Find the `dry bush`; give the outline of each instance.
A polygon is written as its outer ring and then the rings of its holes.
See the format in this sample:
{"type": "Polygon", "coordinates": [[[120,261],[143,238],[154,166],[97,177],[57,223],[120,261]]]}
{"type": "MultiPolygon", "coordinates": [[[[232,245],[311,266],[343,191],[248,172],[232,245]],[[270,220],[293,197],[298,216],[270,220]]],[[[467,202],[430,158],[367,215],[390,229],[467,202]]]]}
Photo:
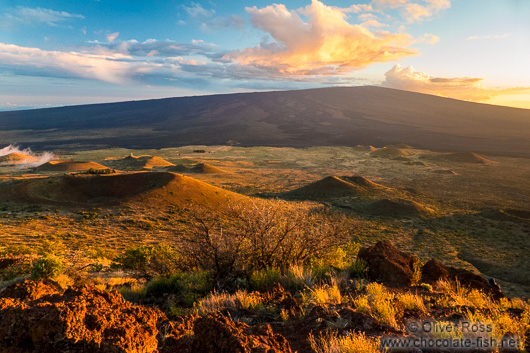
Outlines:
{"type": "Polygon", "coordinates": [[[284,201],[269,201],[259,200],[240,204],[230,204],[215,214],[209,213],[196,207],[186,209],[190,221],[186,230],[178,235],[183,255],[192,267],[197,267],[212,271],[215,278],[221,278],[236,270],[256,270],[274,268],[285,270],[292,264],[300,264],[310,257],[322,255],[338,245],[344,244],[351,239],[352,227],[345,217],[328,211],[322,208],[296,207],[284,201]]]}

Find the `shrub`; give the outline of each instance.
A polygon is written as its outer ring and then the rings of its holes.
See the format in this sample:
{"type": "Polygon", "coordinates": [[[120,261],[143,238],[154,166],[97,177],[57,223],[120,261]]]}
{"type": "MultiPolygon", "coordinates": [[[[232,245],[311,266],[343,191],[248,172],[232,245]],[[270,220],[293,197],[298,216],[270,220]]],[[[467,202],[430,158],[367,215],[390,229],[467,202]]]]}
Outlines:
{"type": "Polygon", "coordinates": [[[312,270],[299,265],[290,265],[286,274],[280,281],[283,287],[288,290],[293,292],[301,290],[305,288],[312,288],[316,283],[312,270]]]}
{"type": "Polygon", "coordinates": [[[44,279],[53,278],[62,273],[65,267],[62,259],[58,257],[51,255],[47,255],[34,262],[31,271],[31,279],[44,279]]]}
{"type": "Polygon", "coordinates": [[[270,289],[276,283],[280,282],[281,275],[279,270],[275,269],[266,269],[260,270],[253,271],[250,277],[250,284],[251,288],[255,290],[262,291],[270,289]]]}
{"type": "Polygon", "coordinates": [[[41,244],[38,253],[45,256],[48,255],[56,256],[60,256],[66,253],[67,249],[66,245],[62,242],[58,240],[54,240],[44,239],[41,244]]]}
{"type": "Polygon", "coordinates": [[[351,222],[344,216],[330,212],[323,208],[316,209],[295,207],[284,201],[270,200],[261,200],[248,204],[231,204],[214,216],[194,206],[185,210],[189,216],[188,229],[179,236],[183,249],[182,253],[186,258],[190,265],[212,271],[215,278],[221,278],[238,269],[260,270],[270,268],[286,269],[292,264],[302,264],[312,257],[321,257],[351,238],[351,222]]]}
{"type": "Polygon", "coordinates": [[[151,278],[157,275],[168,275],[180,269],[181,267],[181,260],[180,256],[176,250],[170,246],[162,243],[155,246],[141,245],[137,247],[129,249],[122,255],[115,258],[114,260],[114,266],[135,273],[136,277],[151,278]]]}
{"type": "MultiPolygon", "coordinates": [[[[167,276],[161,276],[155,278],[146,284],[144,294],[144,298],[150,301],[158,302],[171,296],[174,305],[179,305],[187,307],[191,307],[194,303],[205,296],[213,290],[213,283],[210,273],[203,271],[197,271],[186,273],[177,273],[167,276]]],[[[161,305],[165,305],[169,303],[162,302],[161,305]]]]}
{"type": "Polygon", "coordinates": [[[360,259],[356,259],[351,265],[348,269],[350,276],[357,278],[366,278],[366,276],[368,269],[368,265],[365,260],[360,259]]]}

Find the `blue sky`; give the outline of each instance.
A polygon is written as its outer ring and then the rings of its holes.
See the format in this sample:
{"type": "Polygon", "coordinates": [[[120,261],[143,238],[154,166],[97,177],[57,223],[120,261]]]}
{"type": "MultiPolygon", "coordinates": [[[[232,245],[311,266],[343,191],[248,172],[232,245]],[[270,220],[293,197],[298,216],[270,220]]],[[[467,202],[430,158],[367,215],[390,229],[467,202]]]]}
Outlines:
{"type": "Polygon", "coordinates": [[[279,1],[174,1],[88,0],[81,2],[0,0],[0,110],[5,110],[204,94],[333,86],[378,85],[480,102],[530,108],[530,0],[400,0],[340,1],[335,0],[279,1]]]}

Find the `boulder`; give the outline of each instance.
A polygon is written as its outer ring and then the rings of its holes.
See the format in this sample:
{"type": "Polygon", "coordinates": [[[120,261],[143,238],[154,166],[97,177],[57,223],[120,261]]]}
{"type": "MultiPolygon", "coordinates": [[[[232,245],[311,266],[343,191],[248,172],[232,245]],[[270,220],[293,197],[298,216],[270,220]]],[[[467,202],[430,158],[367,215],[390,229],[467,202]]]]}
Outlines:
{"type": "Polygon", "coordinates": [[[365,261],[368,266],[368,276],[370,280],[380,282],[389,287],[403,287],[410,286],[412,281],[415,258],[412,256],[400,251],[388,241],[380,241],[370,247],[360,249],[358,258],[365,261]]]}
{"type": "Polygon", "coordinates": [[[469,288],[480,290],[487,294],[491,294],[494,298],[498,299],[504,297],[499,286],[495,283],[491,284],[483,277],[467,270],[450,267],[446,267],[435,259],[430,259],[422,268],[422,277],[421,282],[426,283],[433,284],[441,280],[458,281],[463,286],[469,288]]]}
{"type": "Polygon", "coordinates": [[[289,343],[283,336],[274,333],[269,325],[263,325],[252,327],[240,322],[235,322],[224,316],[218,313],[214,313],[196,320],[194,326],[194,337],[191,352],[214,353],[292,353],[289,343]]]}
{"type": "Polygon", "coordinates": [[[123,300],[119,293],[102,291],[95,287],[86,285],[68,289],[63,292],[54,282],[32,281],[25,281],[11,286],[0,292],[0,352],[36,353],[41,352],[85,352],[114,353],[158,352],[158,345],[164,338],[160,332],[166,333],[174,331],[172,325],[160,310],[133,305],[123,300]]]}
{"type": "Polygon", "coordinates": [[[442,265],[439,261],[433,258],[422,266],[422,273],[421,282],[424,283],[433,284],[440,280],[449,280],[449,273],[446,267],[442,265]]]}

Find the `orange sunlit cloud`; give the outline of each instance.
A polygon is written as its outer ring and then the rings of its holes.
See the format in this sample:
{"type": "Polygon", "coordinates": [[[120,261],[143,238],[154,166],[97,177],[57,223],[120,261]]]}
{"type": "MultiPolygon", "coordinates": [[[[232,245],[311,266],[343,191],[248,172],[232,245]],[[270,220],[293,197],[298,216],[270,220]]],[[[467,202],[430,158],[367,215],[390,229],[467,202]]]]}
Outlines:
{"type": "Polygon", "coordinates": [[[470,101],[506,105],[526,108],[530,108],[530,104],[522,104],[514,99],[510,99],[510,96],[517,97],[525,96],[530,103],[530,87],[513,88],[505,89],[488,89],[480,84],[483,79],[470,77],[450,78],[434,77],[426,73],[415,71],[411,66],[404,68],[399,65],[395,65],[392,69],[385,73],[386,79],[383,84],[388,87],[399,89],[424,93],[470,101]]]}
{"type": "Polygon", "coordinates": [[[338,74],[363,68],[373,63],[395,61],[410,56],[419,54],[415,50],[407,48],[414,42],[410,35],[402,33],[391,33],[387,31],[371,31],[361,25],[352,25],[346,21],[346,15],[343,10],[325,5],[317,0],[313,0],[310,5],[302,9],[290,11],[284,5],[276,4],[260,9],[254,7],[245,9],[251,14],[254,26],[270,34],[277,41],[270,44],[261,44],[256,47],[229,52],[225,55],[224,59],[238,62],[239,64],[264,68],[285,75],[321,75],[338,74]],[[308,22],[303,22],[300,13],[308,18],[308,22]]]}

